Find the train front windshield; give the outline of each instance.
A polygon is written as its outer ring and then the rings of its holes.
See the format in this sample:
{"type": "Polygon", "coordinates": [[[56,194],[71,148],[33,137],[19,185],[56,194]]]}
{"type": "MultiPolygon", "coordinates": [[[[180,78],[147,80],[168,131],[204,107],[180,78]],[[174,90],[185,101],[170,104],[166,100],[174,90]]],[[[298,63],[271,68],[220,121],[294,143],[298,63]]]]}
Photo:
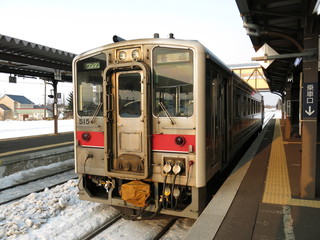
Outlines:
{"type": "Polygon", "coordinates": [[[191,50],[185,49],[176,49],[170,48],[158,47],[153,50],[154,74],[153,89],[154,95],[153,110],[155,116],[164,117],[168,114],[173,117],[189,117],[193,115],[193,54],[191,50]]]}
{"type": "Polygon", "coordinates": [[[101,72],[103,71],[106,66],[106,59],[105,54],[101,54],[82,60],[77,63],[77,90],[78,112],[79,116],[94,116],[92,115],[102,116],[103,111],[102,104],[103,100],[102,95],[102,86],[103,80],[101,72]]]}

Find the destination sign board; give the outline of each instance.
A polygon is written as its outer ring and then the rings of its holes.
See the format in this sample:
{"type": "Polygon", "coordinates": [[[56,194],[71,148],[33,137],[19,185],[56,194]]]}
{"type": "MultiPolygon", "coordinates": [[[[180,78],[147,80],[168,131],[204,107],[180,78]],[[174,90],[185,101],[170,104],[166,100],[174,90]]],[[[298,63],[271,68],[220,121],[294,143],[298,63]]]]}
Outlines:
{"type": "Polygon", "coordinates": [[[190,53],[188,52],[176,52],[178,53],[173,53],[161,54],[157,56],[156,62],[157,64],[170,63],[187,62],[191,61],[190,60],[190,53]]]}
{"type": "Polygon", "coordinates": [[[86,70],[99,69],[100,67],[100,62],[98,61],[94,62],[90,62],[84,63],[84,69],[86,70]]]}

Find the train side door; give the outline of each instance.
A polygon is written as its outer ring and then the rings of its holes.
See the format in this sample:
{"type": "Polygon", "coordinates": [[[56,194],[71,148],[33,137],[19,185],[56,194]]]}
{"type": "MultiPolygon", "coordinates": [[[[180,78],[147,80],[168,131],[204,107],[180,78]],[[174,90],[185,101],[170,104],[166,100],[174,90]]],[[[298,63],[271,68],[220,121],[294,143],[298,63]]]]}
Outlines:
{"type": "Polygon", "coordinates": [[[216,79],[217,93],[217,99],[216,120],[216,149],[217,159],[220,159],[222,168],[224,166],[227,160],[226,157],[226,128],[227,124],[226,111],[226,93],[225,80],[219,76],[218,77],[217,81],[216,79]]]}

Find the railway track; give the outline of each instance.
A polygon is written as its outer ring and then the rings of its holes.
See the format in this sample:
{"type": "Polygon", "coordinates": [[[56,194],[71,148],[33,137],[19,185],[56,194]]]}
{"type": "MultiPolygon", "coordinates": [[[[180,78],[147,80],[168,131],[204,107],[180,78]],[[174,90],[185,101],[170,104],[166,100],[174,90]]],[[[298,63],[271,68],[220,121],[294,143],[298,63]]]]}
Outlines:
{"type": "Polygon", "coordinates": [[[265,112],[265,116],[262,128],[264,128],[268,123],[274,116],[276,114],[269,112],[265,112]]]}
{"type": "Polygon", "coordinates": [[[109,220],[98,228],[93,231],[81,239],[84,240],[89,240],[96,236],[108,228],[123,217],[121,216],[123,215],[119,214],[113,217],[113,218],[109,220]]]}
{"type": "Polygon", "coordinates": [[[163,237],[173,225],[177,220],[177,218],[174,218],[170,220],[167,224],[153,239],[154,240],[158,240],[162,238],[160,237],[163,237]]]}
{"type": "MultiPolygon", "coordinates": [[[[119,238],[123,237],[126,239],[128,239],[121,234],[121,228],[128,229],[137,229],[137,226],[140,222],[142,225],[144,221],[140,221],[124,220],[121,215],[122,214],[118,214],[106,222],[98,228],[81,238],[81,240],[100,239],[105,239],[105,236],[109,236],[118,230],[114,230],[118,228],[119,236],[113,236],[111,237],[119,238]],[[113,229],[110,228],[113,226],[113,229]]],[[[149,228],[157,227],[157,231],[153,231],[152,233],[144,233],[149,236],[140,235],[140,239],[149,239],[158,240],[162,238],[171,228],[176,222],[178,218],[168,217],[170,218],[161,219],[159,225],[159,220],[148,220],[149,228]]],[[[130,235],[130,231],[125,233],[126,235],[130,235]]],[[[132,232],[132,237],[136,234],[132,232]]]]}
{"type": "Polygon", "coordinates": [[[77,177],[72,168],[67,168],[67,169],[55,171],[56,172],[48,171],[49,172],[44,171],[37,176],[29,176],[30,178],[26,177],[25,180],[11,183],[12,184],[3,184],[0,188],[0,204],[7,203],[19,199],[28,195],[31,193],[41,191],[47,188],[51,188],[55,186],[63,183],[69,180],[77,177]]]}

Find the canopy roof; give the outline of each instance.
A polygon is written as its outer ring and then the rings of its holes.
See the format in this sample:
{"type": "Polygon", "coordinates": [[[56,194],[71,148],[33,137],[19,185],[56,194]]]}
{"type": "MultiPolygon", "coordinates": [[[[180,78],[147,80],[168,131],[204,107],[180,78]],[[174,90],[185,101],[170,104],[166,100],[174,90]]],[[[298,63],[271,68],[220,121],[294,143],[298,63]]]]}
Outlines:
{"type": "Polygon", "coordinates": [[[0,34],[0,72],[14,74],[20,76],[30,76],[44,78],[52,80],[54,79],[64,81],[72,82],[72,60],[76,55],[68,52],[52,48],[38,44],[14,38],[0,34]]]}
{"type": "MultiPolygon", "coordinates": [[[[304,50],[303,44],[304,42],[304,30],[306,27],[306,18],[314,14],[315,9],[318,5],[317,0],[236,0],[240,12],[243,19],[244,25],[250,38],[254,48],[257,51],[265,42],[279,54],[287,54],[303,52],[304,50]]],[[[290,58],[276,59],[264,72],[268,82],[269,87],[271,91],[283,95],[288,77],[297,72],[301,72],[301,65],[295,65],[296,58],[290,58]]]]}

